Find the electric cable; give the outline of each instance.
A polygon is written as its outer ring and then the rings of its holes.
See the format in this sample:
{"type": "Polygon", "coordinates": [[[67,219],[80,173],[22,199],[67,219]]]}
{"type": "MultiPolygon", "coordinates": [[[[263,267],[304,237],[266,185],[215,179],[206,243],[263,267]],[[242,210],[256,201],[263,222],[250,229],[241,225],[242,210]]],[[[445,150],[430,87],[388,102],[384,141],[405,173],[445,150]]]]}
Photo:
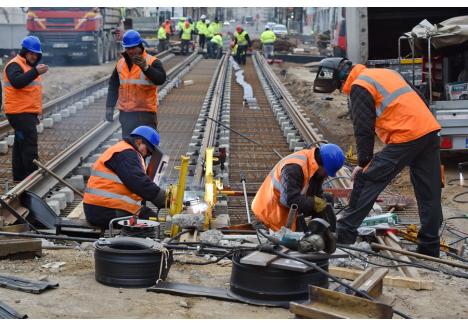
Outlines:
{"type": "Polygon", "coordinates": [[[220,261],[224,258],[228,257],[228,256],[233,254],[237,251],[245,250],[243,249],[235,249],[237,248],[233,249],[219,257],[216,260],[212,261],[203,262],[187,261],[181,262],[181,263],[193,265],[207,265],[216,263],[220,261]]]}
{"type": "Polygon", "coordinates": [[[380,267],[387,267],[391,268],[396,267],[394,268],[403,267],[410,267],[414,265],[411,263],[405,264],[401,264],[387,265],[376,263],[361,257],[350,252],[345,249],[341,248],[341,250],[345,252],[351,256],[362,261],[363,261],[368,264],[374,265],[380,267]]]}
{"type": "MultiPolygon", "coordinates": [[[[463,200],[457,199],[460,197],[468,194],[468,191],[464,191],[453,196],[452,199],[454,202],[461,203],[468,203],[468,200],[463,200]]],[[[452,182],[458,182],[459,184],[460,180],[458,179],[452,179],[447,182],[447,185],[459,186],[464,188],[468,188],[468,186],[465,185],[455,184],[452,182]]]]}

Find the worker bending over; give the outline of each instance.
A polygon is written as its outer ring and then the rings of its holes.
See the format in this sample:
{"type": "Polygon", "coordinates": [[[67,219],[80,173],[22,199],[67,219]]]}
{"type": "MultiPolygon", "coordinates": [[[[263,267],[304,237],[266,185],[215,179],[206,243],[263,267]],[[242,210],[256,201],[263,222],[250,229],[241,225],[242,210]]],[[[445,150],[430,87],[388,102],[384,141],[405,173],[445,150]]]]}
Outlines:
{"type": "Polygon", "coordinates": [[[211,45],[211,49],[212,49],[210,58],[217,59],[221,58],[223,49],[223,40],[222,35],[221,33],[217,33],[210,41],[211,45]]]}
{"type": "MultiPolygon", "coordinates": [[[[306,217],[310,216],[317,217],[324,213],[327,203],[323,196],[322,183],[327,176],[335,177],[337,171],[343,166],[345,159],[343,151],[336,144],[326,144],[318,148],[313,147],[295,152],[280,160],[273,168],[260,187],[252,203],[252,209],[257,219],[266,226],[274,231],[278,231],[282,226],[286,226],[290,207],[295,203],[298,207],[298,213],[306,217]]],[[[291,225],[292,231],[307,231],[307,226],[303,218],[298,218],[291,225]]]]}
{"type": "Polygon", "coordinates": [[[238,46],[237,51],[237,55],[238,62],[241,66],[246,64],[246,60],[247,50],[252,46],[250,38],[248,34],[241,26],[237,26],[236,31],[234,35],[234,44],[238,46]]]}
{"type": "Polygon", "coordinates": [[[321,61],[314,85],[314,92],[329,93],[339,88],[350,97],[351,111],[358,154],[358,165],[353,171],[354,184],[349,204],[345,210],[343,218],[337,221],[337,242],[345,244],[355,243],[357,235],[357,229],[372,208],[379,194],[405,166],[409,166],[411,179],[418,204],[421,226],[418,236],[418,253],[439,257],[440,244],[438,231],[443,219],[441,203],[440,141],[439,132],[441,128],[431,112],[427,104],[418,91],[397,72],[393,70],[380,68],[370,69],[360,64],[353,65],[350,61],[344,58],[328,58],[321,61]],[[379,152],[374,155],[374,137],[375,133],[386,146],[379,152]]]}
{"type": "Polygon", "coordinates": [[[146,218],[158,216],[150,209],[140,204],[142,200],[150,201],[158,208],[165,208],[165,191],[159,188],[146,173],[145,159],[155,151],[160,141],[160,137],[157,131],[147,126],[139,126],[130,135],[104,152],[94,164],[84,193],[83,204],[86,220],[92,225],[106,229],[111,220],[118,217],[136,215],[140,218],[146,218]]]}
{"type": "Polygon", "coordinates": [[[106,105],[106,121],[113,121],[114,109],[116,102],[120,112],[119,116],[119,120],[122,126],[122,138],[128,136],[132,130],[139,126],[144,125],[157,129],[157,85],[162,85],[166,80],[166,73],[160,61],[155,57],[148,54],[143,45],[143,40],[138,32],[133,30],[128,30],[123,37],[123,45],[125,49],[112,74],[109,83],[106,105]]]}

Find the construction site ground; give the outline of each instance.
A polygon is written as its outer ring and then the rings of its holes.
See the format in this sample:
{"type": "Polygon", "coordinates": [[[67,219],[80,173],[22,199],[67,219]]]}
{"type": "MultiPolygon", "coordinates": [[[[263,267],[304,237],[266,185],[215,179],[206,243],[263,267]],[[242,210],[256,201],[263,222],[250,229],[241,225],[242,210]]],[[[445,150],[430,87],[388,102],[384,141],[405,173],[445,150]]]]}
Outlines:
{"type": "MultiPolygon", "coordinates": [[[[95,281],[94,274],[94,262],[92,244],[86,244],[73,249],[57,250],[43,249],[43,257],[21,260],[0,260],[0,274],[13,275],[35,280],[45,279],[59,283],[59,287],[40,294],[32,294],[0,288],[0,300],[15,308],[18,312],[26,314],[31,318],[273,318],[294,318],[288,310],[279,308],[269,308],[203,298],[191,298],[147,292],[143,289],[131,289],[107,287],[95,281]],[[52,270],[41,266],[51,262],[65,262],[62,267],[52,270]]],[[[397,309],[415,318],[468,318],[468,305],[466,301],[468,293],[468,282],[464,279],[427,271],[420,269],[421,278],[434,281],[434,289],[417,291],[409,289],[385,287],[381,301],[391,304],[397,309]]],[[[323,99],[325,95],[312,93],[313,74],[301,65],[285,63],[275,67],[278,73],[286,68],[284,80],[289,90],[296,98],[298,103],[314,117],[314,122],[321,127],[326,138],[345,147],[354,143],[351,121],[346,116],[346,98],[341,94],[332,94],[332,101],[323,99]]],[[[175,262],[172,266],[167,280],[215,287],[228,288],[231,268],[230,262],[223,266],[216,264],[197,266],[175,262]]],[[[57,75],[49,73],[45,97],[50,99],[59,96],[65,92],[111,72],[114,67],[114,63],[96,67],[55,67],[57,75]]],[[[459,204],[452,201],[453,196],[464,189],[457,186],[447,186],[443,191],[444,217],[459,215],[468,211],[467,204],[459,204]]],[[[394,191],[412,196],[412,188],[407,171],[403,171],[390,187],[394,191]]],[[[458,177],[455,163],[461,161],[462,157],[454,156],[445,161],[448,180],[458,177]]],[[[454,220],[454,224],[461,230],[468,233],[468,222],[454,220]]],[[[176,260],[204,260],[198,257],[176,256],[176,260]]],[[[350,264],[364,268],[357,259],[350,264]]],[[[390,275],[399,275],[397,270],[391,268],[390,275]]],[[[387,261],[375,260],[384,264],[391,264],[387,261]]],[[[383,145],[376,143],[376,150],[383,145]]]]}

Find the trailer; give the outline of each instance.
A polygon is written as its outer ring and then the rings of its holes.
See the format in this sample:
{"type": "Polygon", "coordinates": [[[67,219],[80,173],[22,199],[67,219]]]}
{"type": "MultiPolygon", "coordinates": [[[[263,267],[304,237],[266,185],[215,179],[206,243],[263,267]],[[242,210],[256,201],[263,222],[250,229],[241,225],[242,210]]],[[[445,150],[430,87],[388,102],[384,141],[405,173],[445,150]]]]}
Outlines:
{"type": "Polygon", "coordinates": [[[26,27],[30,35],[37,36],[41,41],[43,49],[43,57],[45,61],[52,61],[58,57],[62,57],[74,59],[84,59],[93,64],[98,65],[117,58],[121,45],[120,39],[123,32],[123,25],[121,9],[116,7],[36,7],[30,7],[28,10],[26,27]]]}

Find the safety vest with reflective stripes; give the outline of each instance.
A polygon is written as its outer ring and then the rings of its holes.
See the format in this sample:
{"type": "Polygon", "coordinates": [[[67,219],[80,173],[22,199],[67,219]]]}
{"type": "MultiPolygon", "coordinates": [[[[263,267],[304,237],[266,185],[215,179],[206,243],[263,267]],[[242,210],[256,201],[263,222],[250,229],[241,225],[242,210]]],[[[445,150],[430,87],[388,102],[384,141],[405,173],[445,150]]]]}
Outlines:
{"type": "Polygon", "coordinates": [[[260,39],[263,44],[269,44],[274,43],[276,39],[276,35],[270,30],[266,30],[261,34],[260,39]]]}
{"type": "Polygon", "coordinates": [[[249,34],[245,31],[242,31],[240,34],[236,32],[235,35],[236,40],[237,38],[237,43],[240,45],[247,45],[248,43],[246,39],[246,35],[249,34]]]}
{"type": "Polygon", "coordinates": [[[83,202],[89,204],[115,209],[120,209],[135,214],[140,208],[142,198],[130,191],[122,182],[115,172],[106,167],[105,163],[115,154],[130,149],[138,153],[141,161],[141,166],[135,166],[135,169],[142,169],[146,172],[146,167],[145,162],[141,154],[134,149],[131,145],[124,141],[120,141],[105,151],[93,165],[90,178],[88,180],[87,186],[84,193],[83,202]]]}
{"type": "MultiPolygon", "coordinates": [[[[289,155],[278,162],[273,168],[262,184],[255,197],[252,203],[252,209],[257,219],[271,229],[275,231],[286,225],[290,207],[287,204],[286,192],[281,183],[281,172],[284,166],[288,164],[296,164],[301,166],[304,177],[301,192],[304,196],[307,192],[310,178],[315,174],[319,167],[314,157],[315,149],[304,149],[289,155]]],[[[292,231],[296,229],[296,220],[291,227],[292,231]]]]}
{"type": "Polygon", "coordinates": [[[12,63],[17,63],[25,73],[34,68],[28,65],[25,58],[19,55],[15,56],[5,67],[3,74],[4,98],[4,106],[6,114],[20,114],[25,113],[42,114],[42,79],[40,75],[25,87],[18,89],[12,86],[6,72],[8,66],[12,63]]]}
{"type": "MultiPolygon", "coordinates": [[[[119,110],[127,112],[145,111],[150,112],[157,112],[157,86],[152,83],[145,75],[141,69],[134,63],[129,71],[125,58],[122,57],[118,62],[116,68],[118,73],[120,84],[119,90],[118,105],[119,110]]],[[[156,60],[156,58],[148,54],[144,50],[143,57],[149,66],[156,60]]]]}
{"type": "Polygon", "coordinates": [[[192,27],[191,26],[187,27],[184,26],[182,29],[182,32],[181,39],[187,41],[187,40],[191,40],[192,27]]]}
{"type": "Polygon", "coordinates": [[[375,131],[381,141],[386,144],[397,143],[403,143],[417,139],[433,131],[440,130],[441,127],[425,103],[398,72],[389,69],[377,68],[369,69],[358,63],[351,71],[343,87],[343,93],[350,95],[352,85],[358,85],[365,88],[372,96],[375,102],[376,116],[375,131]]]}
{"type": "Polygon", "coordinates": [[[197,30],[199,35],[206,35],[207,28],[208,28],[205,22],[201,21],[198,21],[196,24],[196,30],[197,30]]]}
{"type": "Polygon", "coordinates": [[[220,35],[216,35],[209,41],[216,44],[220,47],[223,47],[223,40],[221,36],[220,35]]]}
{"type": "Polygon", "coordinates": [[[166,40],[167,38],[167,33],[165,27],[163,27],[161,26],[158,31],[158,40],[166,40]]]}
{"type": "Polygon", "coordinates": [[[211,27],[212,32],[215,34],[220,32],[222,28],[222,27],[221,23],[212,22],[210,25],[211,27]]]}
{"type": "Polygon", "coordinates": [[[213,26],[210,24],[207,28],[205,35],[207,39],[211,39],[214,35],[213,26]]]}

